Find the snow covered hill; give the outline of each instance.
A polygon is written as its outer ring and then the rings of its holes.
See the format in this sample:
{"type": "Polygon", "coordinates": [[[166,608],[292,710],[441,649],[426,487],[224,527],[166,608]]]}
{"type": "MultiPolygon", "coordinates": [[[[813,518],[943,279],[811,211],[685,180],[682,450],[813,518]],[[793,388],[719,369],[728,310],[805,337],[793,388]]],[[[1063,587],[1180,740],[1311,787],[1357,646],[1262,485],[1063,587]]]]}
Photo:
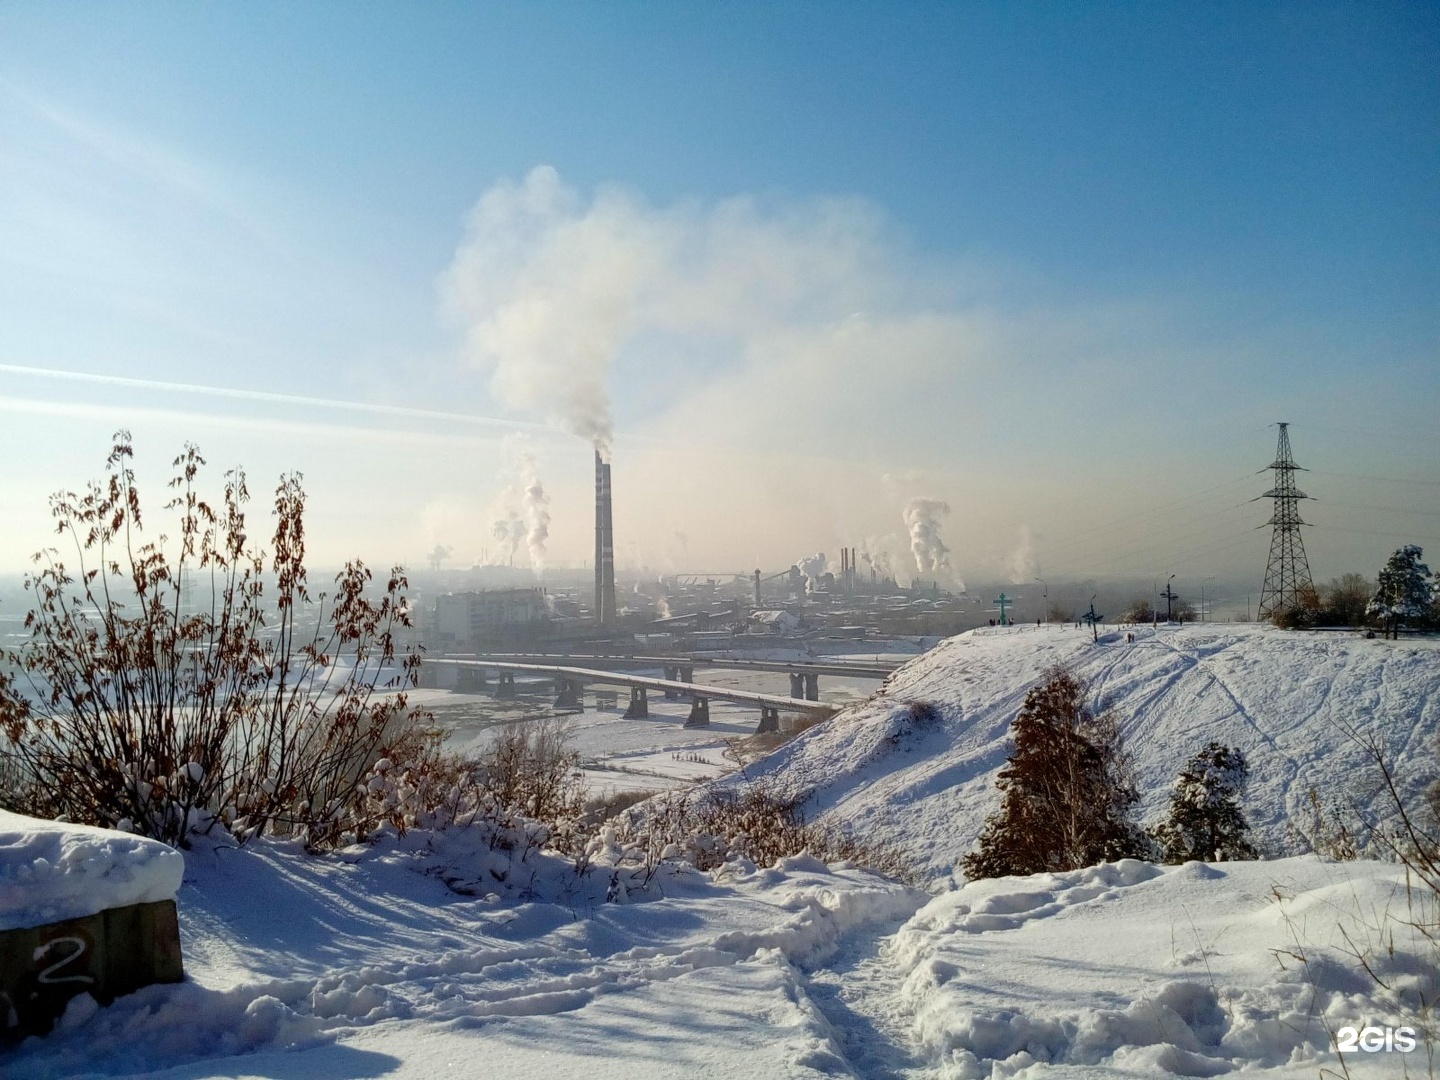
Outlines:
{"type": "Polygon", "coordinates": [[[1260,626],[1226,624],[1135,629],[1133,644],[1123,632],[1110,631],[1094,644],[1090,630],[1066,626],[983,628],[950,639],[895,673],[879,696],[845,711],[745,771],[745,780],[765,779],[784,791],[812,793],[808,814],[817,822],[848,826],[860,835],[899,843],[937,878],[950,874],[973,845],[986,815],[999,803],[993,776],[1008,756],[1008,730],[1026,692],[1050,665],[1063,664],[1088,681],[1097,700],[1119,714],[1126,745],[1135,757],[1146,823],[1164,816],[1171,783],[1191,755],[1213,739],[1243,748],[1252,772],[1244,807],[1262,849],[1273,855],[1295,850],[1287,835],[1287,820],[1304,820],[1309,791],[1381,813],[1387,802],[1376,790],[1377,775],[1351,733],[1375,738],[1412,788],[1434,772],[1440,715],[1440,640],[1367,640],[1356,635],[1286,632],[1260,626]]]}
{"type": "Polygon", "coordinates": [[[959,883],[947,876],[995,802],[992,775],[1005,757],[1007,728],[1026,690],[1051,663],[1067,662],[1120,714],[1155,816],[1181,763],[1211,738],[1243,746],[1254,768],[1249,814],[1272,846],[1309,785],[1365,799],[1363,757],[1344,730],[1377,734],[1402,771],[1432,762],[1440,652],[1436,642],[1389,642],[1222,626],[1108,635],[1095,645],[1086,630],[1022,628],[962,634],[896,672],[882,696],[843,712],[746,772],[812,790],[823,816],[899,840],[935,874],[930,894],[846,865],[799,856],[763,870],[737,859],[708,874],[669,862],[627,884],[602,858],[582,877],[554,853],[526,860],[478,829],[410,830],[317,859],[290,842],[261,839],[242,849],[200,843],[187,853],[178,900],[187,981],[148,987],[103,1009],[82,993],[49,1036],[0,1047],[0,1076],[28,1080],[76,1076],[313,1078],[543,1075],[549,1080],[851,1076],[867,1080],[1255,1075],[1286,1080],[1436,1074],[1440,1053],[1422,1034],[1408,1056],[1401,1038],[1440,994],[1434,947],[1411,923],[1436,918],[1433,899],[1407,893],[1404,868],[1376,861],[1328,862],[1314,856],[1168,868],[1130,860],[1063,873],[959,883]]]}

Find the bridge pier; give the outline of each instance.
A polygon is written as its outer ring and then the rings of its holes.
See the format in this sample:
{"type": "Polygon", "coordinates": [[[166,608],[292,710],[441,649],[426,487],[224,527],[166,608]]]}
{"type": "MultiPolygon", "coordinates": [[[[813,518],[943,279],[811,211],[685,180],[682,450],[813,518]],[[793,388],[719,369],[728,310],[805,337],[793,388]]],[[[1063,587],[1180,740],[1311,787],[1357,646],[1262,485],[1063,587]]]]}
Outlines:
{"type": "Polygon", "coordinates": [[[502,670],[498,673],[497,685],[495,696],[502,699],[512,699],[516,697],[514,673],[510,671],[502,670]]]}
{"type": "Polygon", "coordinates": [[[679,681],[689,683],[694,681],[694,666],[681,666],[678,668],[679,674],[679,681]]]}
{"type": "Polygon", "coordinates": [[[553,707],[573,709],[584,712],[583,694],[585,685],[580,681],[567,678],[557,679],[557,696],[553,707]]]}
{"type": "Polygon", "coordinates": [[[709,714],[708,700],[697,695],[693,699],[689,716],[683,726],[689,728],[709,726],[710,719],[709,714]]]}
{"type": "Polygon", "coordinates": [[[457,673],[457,690],[468,691],[483,689],[486,685],[486,676],[483,668],[473,667],[459,667],[457,673]]]}
{"type": "Polygon", "coordinates": [[[775,733],[780,730],[778,708],[771,706],[761,706],[761,719],[755,734],[775,733]]]}
{"type": "Polygon", "coordinates": [[[818,674],[810,673],[804,674],[804,697],[806,700],[819,701],[818,684],[818,674]]]}
{"type": "MultiPolygon", "coordinates": [[[[664,672],[664,678],[669,681],[681,681],[680,676],[680,668],[676,665],[665,664],[663,668],[664,672]]],[[[681,696],[678,691],[667,689],[664,692],[664,698],[672,700],[677,699],[681,696]]]]}
{"type": "Polygon", "coordinates": [[[805,676],[801,673],[789,672],[790,690],[791,698],[804,699],[805,695],[805,686],[804,682],[805,676]]]}
{"type": "Polygon", "coordinates": [[[624,718],[643,718],[649,716],[648,705],[648,688],[644,686],[631,686],[630,691],[630,703],[624,714],[624,718]]]}

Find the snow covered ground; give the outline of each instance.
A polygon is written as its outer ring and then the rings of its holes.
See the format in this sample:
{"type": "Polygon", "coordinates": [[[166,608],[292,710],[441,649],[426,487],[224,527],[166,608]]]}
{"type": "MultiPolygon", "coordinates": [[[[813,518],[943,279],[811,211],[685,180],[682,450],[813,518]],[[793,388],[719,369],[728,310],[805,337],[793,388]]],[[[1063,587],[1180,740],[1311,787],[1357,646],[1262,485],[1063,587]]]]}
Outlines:
{"type": "MultiPolygon", "coordinates": [[[[1439,992],[1434,953],[1410,934],[1403,873],[1392,864],[1294,859],[1163,868],[1131,861],[1066,873],[963,884],[949,874],[995,801],[991,776],[1004,757],[1005,730],[1025,690],[1049,662],[1070,661],[1124,717],[1153,812],[1163,805],[1173,775],[1193,749],[1215,737],[1243,745],[1255,772],[1248,809],[1268,840],[1280,835],[1280,816],[1309,785],[1345,785],[1359,760],[1336,727],[1373,725],[1404,769],[1432,762],[1439,656],[1434,642],[1389,643],[1225,626],[1110,636],[1097,645],[1076,629],[978,631],[953,639],[892,677],[884,696],[846,711],[746,772],[809,785],[824,813],[905,843],[933,874],[929,892],[800,856],[768,871],[734,863],[710,875],[667,865],[650,881],[598,871],[580,880],[555,856],[520,863],[462,830],[412,833],[317,859],[284,842],[188,851],[178,899],[188,978],[184,984],[149,987],[102,1010],[78,997],[55,1033],[0,1052],[0,1076],[326,1077],[534,1076],[557,1080],[621,1077],[1125,1077],[1251,1075],[1308,1079],[1342,1070],[1333,1042],[1345,1027],[1400,1027],[1439,992]],[[910,701],[934,702],[934,719],[910,711],[910,701]]],[[[1395,1049],[1344,1055],[1351,1076],[1427,1075],[1440,1064],[1422,1045],[1407,1055],[1395,1049]]]]}
{"type": "Polygon", "coordinates": [[[765,777],[783,790],[810,792],[812,818],[897,842],[936,876],[950,875],[999,801],[992,778],[1008,754],[1009,726],[1026,692],[1050,665],[1063,663],[1089,682],[1098,701],[1119,713],[1126,746],[1135,756],[1145,822],[1164,817],[1174,776],[1211,739],[1242,748],[1252,771],[1244,808],[1260,844],[1273,855],[1295,850],[1286,822],[1304,819],[1308,792],[1382,813],[1388,800],[1376,790],[1377,776],[1349,731],[1380,740],[1390,761],[1413,790],[1435,773],[1440,719],[1440,639],[1368,640],[1356,635],[1286,632],[1259,625],[1209,624],[1135,629],[1132,644],[1123,631],[1109,631],[1095,644],[1089,630],[1065,626],[984,628],[953,637],[892,675],[882,695],[838,715],[745,771],[748,780],[765,777]],[[917,721],[909,706],[920,701],[934,704],[933,720],[917,721]]]}
{"type": "MultiPolygon", "coordinates": [[[[415,835],[319,860],[282,843],[190,853],[179,898],[189,979],[182,985],[149,987],[102,1010],[78,998],[57,1032],[0,1055],[5,1077],[117,1076],[314,1078],[530,1075],[541,1069],[550,1080],[615,1077],[875,1077],[1210,1076],[1242,1069],[1277,1077],[1314,1077],[1337,1064],[1331,1034],[1348,1025],[1399,1025],[1421,988],[1435,992],[1435,974],[1402,936],[1393,955],[1379,948],[1385,914],[1404,911],[1403,879],[1394,866],[1303,859],[1164,869],[1130,861],[1071,873],[977,883],[935,897],[859,872],[796,858],[771,871],[735,866],[709,877],[685,870],[670,871],[626,904],[577,895],[564,902],[519,903],[461,895],[441,880],[466,868],[460,848],[415,835]],[[1393,990],[1381,993],[1343,950],[1362,946],[1393,990]]],[[[1402,1062],[1397,1052],[1348,1054],[1353,1075],[1382,1077],[1425,1066],[1423,1048],[1402,1062]]]]}

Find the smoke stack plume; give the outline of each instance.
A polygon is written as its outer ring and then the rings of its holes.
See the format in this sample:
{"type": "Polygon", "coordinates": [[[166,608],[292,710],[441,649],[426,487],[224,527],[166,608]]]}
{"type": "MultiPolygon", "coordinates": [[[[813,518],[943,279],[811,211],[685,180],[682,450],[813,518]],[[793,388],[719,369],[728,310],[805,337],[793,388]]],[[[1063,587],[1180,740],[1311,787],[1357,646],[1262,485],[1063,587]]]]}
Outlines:
{"type": "Polygon", "coordinates": [[[537,578],[544,573],[550,522],[549,500],[539,476],[538,462],[524,435],[508,435],[502,442],[503,466],[501,476],[507,483],[496,499],[496,519],[492,526],[492,536],[502,544],[502,560],[513,566],[519,545],[523,542],[526,546],[531,566],[537,578]]]}
{"type": "Polygon", "coordinates": [[[614,569],[614,551],[610,464],[603,460],[599,447],[595,451],[596,481],[596,546],[595,569],[595,611],[597,624],[603,626],[613,625],[616,617],[616,599],[614,569]]]}
{"type": "Polygon", "coordinates": [[[526,543],[532,566],[537,577],[544,572],[550,517],[548,506],[549,500],[539,479],[533,477],[525,488],[526,543]]]}
{"type": "Polygon", "coordinates": [[[923,498],[910,499],[905,508],[903,518],[910,535],[911,546],[918,574],[936,573],[949,570],[948,550],[940,538],[940,520],[951,511],[949,505],[943,501],[923,498]]]}

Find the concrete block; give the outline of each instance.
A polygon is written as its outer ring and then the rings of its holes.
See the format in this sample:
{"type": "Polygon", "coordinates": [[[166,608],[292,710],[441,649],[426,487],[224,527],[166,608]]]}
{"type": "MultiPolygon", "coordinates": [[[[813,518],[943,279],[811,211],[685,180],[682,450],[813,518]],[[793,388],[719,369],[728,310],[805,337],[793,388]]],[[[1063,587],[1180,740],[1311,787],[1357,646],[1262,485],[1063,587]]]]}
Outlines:
{"type": "Polygon", "coordinates": [[[0,932],[0,1040],[9,1041],[48,1033],[72,996],[87,992],[103,1005],[146,985],[183,980],[177,910],[173,899],[110,909],[95,916],[0,932]]]}

